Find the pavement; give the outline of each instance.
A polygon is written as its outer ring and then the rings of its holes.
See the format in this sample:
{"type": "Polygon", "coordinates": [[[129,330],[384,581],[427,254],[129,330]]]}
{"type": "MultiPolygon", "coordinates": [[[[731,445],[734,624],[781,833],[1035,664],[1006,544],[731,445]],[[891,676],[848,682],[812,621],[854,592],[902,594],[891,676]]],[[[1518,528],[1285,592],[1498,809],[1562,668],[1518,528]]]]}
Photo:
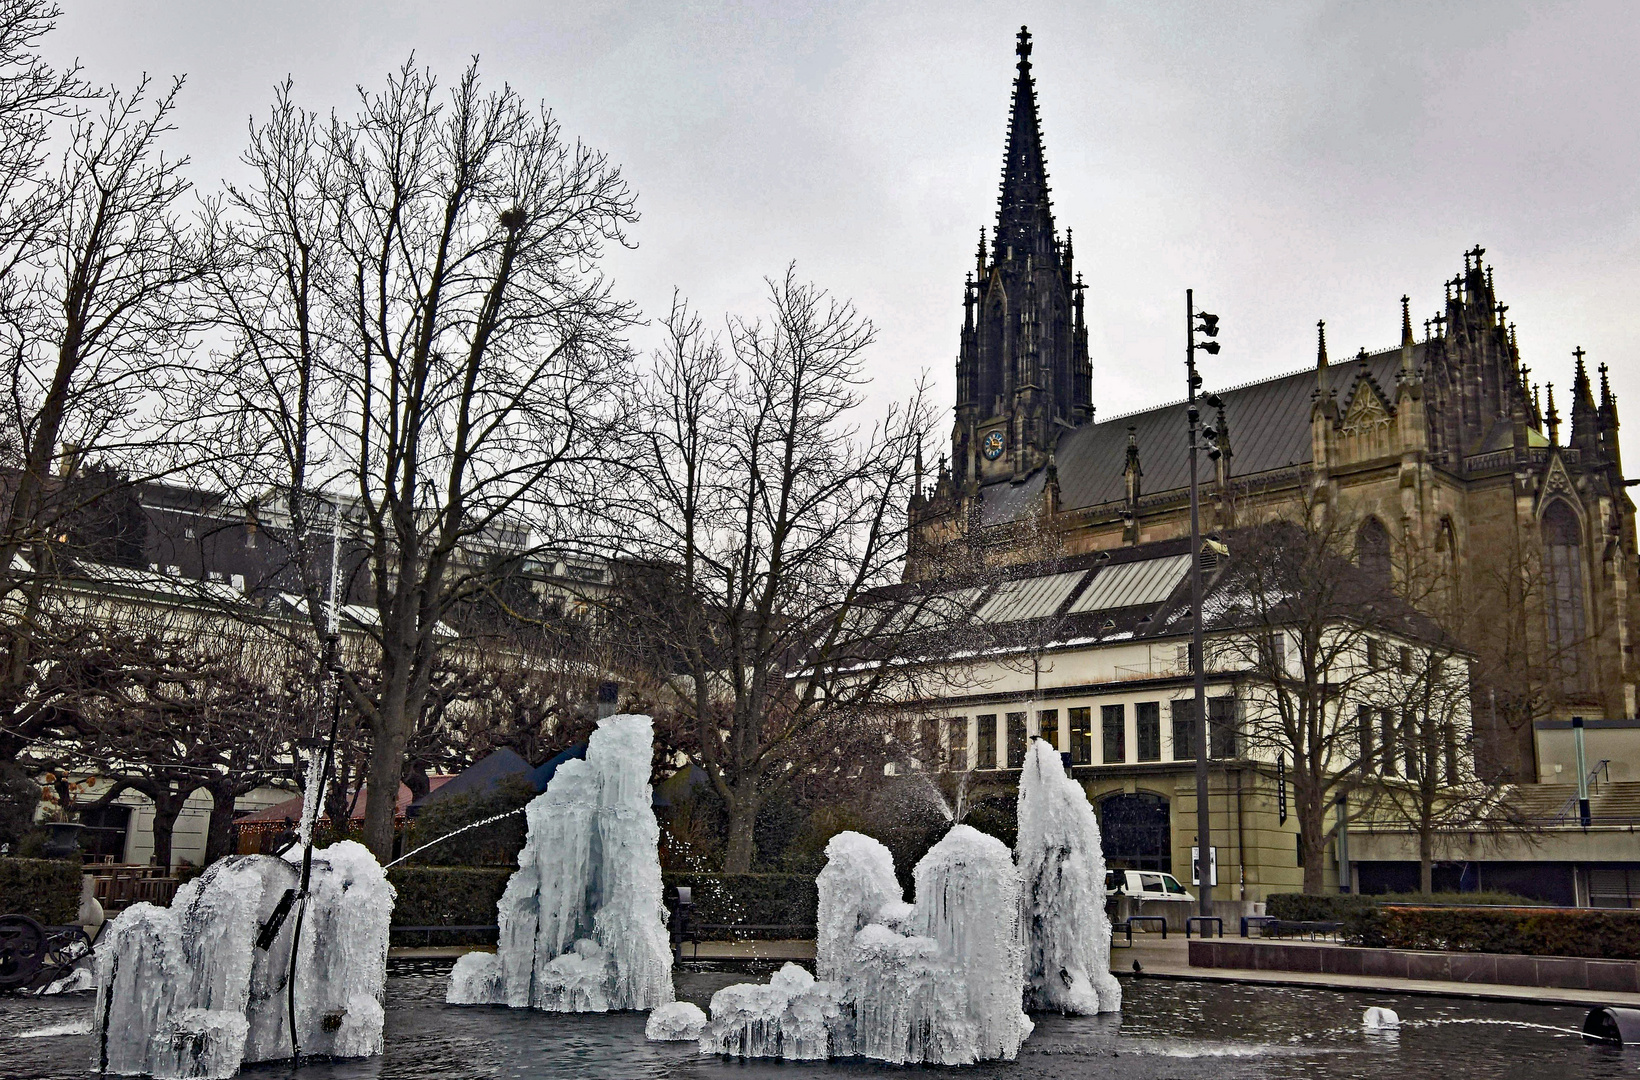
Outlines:
{"type": "MultiPolygon", "coordinates": [[[[1164,940],[1158,933],[1135,933],[1133,947],[1122,947],[1120,934],[1111,956],[1111,970],[1119,976],[1319,988],[1349,991],[1439,996],[1458,998],[1591,1007],[1609,1005],[1640,1008],[1640,994],[1539,987],[1341,975],[1193,967],[1189,964],[1187,939],[1172,933],[1164,940]]],[[[814,959],[815,947],[813,940],[724,941],[684,944],[683,960],[740,961],[805,961],[814,959]]],[[[490,946],[390,948],[389,959],[453,959],[472,951],[494,951],[490,946]]]]}

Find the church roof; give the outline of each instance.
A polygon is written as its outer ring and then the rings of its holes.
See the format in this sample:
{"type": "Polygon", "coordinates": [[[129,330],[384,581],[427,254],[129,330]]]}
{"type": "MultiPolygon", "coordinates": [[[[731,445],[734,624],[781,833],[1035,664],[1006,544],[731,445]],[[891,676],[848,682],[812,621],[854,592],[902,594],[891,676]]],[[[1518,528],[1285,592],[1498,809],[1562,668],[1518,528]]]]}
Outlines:
{"type": "MultiPolygon", "coordinates": [[[[1142,472],[1141,492],[1151,495],[1188,486],[1187,405],[1183,400],[1063,431],[1055,447],[1061,510],[1075,510],[1125,498],[1124,474],[1129,426],[1135,429],[1142,472]]],[[[1312,462],[1311,406],[1317,376],[1314,367],[1218,392],[1225,405],[1233,477],[1245,477],[1312,462]]],[[[985,525],[1015,519],[1038,505],[1045,478],[1040,470],[1018,486],[1006,481],[983,486],[982,517],[985,525]]],[[[1393,396],[1401,355],[1398,347],[1367,356],[1366,368],[1381,390],[1393,396]]],[[[1354,359],[1332,364],[1327,370],[1341,410],[1347,405],[1362,366],[1354,359]]],[[[1203,454],[1200,463],[1203,479],[1211,477],[1211,464],[1203,454]]],[[[1414,365],[1421,365],[1422,342],[1415,346],[1414,365]]],[[[1204,406],[1204,423],[1216,420],[1204,406]]]]}

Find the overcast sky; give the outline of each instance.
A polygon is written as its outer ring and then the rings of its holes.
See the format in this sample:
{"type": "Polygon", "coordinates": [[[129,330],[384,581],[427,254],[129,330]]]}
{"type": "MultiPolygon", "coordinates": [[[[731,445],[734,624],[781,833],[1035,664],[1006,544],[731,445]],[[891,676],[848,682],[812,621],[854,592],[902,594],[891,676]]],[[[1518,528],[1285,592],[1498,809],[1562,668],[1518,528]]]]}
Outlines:
{"type": "Polygon", "coordinates": [[[1057,224],[1075,229],[1077,261],[1087,278],[1095,406],[1103,417],[1182,396],[1183,289],[1222,316],[1224,349],[1205,374],[1214,389],[1313,364],[1315,320],[1326,318],[1333,358],[1398,342],[1400,295],[1410,293],[1420,333],[1470,246],[1483,245],[1534,377],[1555,381],[1564,416],[1574,346],[1609,364],[1632,425],[1640,425],[1640,202],[1640,8],[1624,2],[1531,3],[873,4],[506,2],[63,2],[65,16],[46,49],[57,60],[81,57],[92,80],[128,85],[142,73],[188,76],[174,141],[203,190],[235,177],[249,117],[266,113],[274,84],[290,74],[304,106],[352,109],[357,83],[374,89],[412,51],[447,82],[474,53],[490,81],[506,81],[554,109],[566,132],[610,153],[640,194],[637,248],[610,259],[619,288],[651,314],[664,311],[675,285],[711,316],[757,310],[762,280],[795,259],[802,275],[857,302],[881,329],[871,362],[875,395],[903,395],[922,370],[932,373],[941,406],[952,404],[962,285],[981,226],[993,223],[1018,25],[1028,22],[1057,224]]]}

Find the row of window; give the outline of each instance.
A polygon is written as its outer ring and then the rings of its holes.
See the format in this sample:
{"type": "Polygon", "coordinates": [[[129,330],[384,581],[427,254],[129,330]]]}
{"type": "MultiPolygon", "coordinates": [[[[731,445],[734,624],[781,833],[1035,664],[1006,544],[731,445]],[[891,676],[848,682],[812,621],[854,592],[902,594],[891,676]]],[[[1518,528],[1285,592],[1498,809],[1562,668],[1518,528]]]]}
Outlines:
{"type": "MultiPolygon", "coordinates": [[[[1070,753],[1072,765],[1117,764],[1129,761],[1126,704],[1101,705],[1098,731],[1100,756],[1095,760],[1093,714],[1091,706],[1065,709],[1065,731],[1060,730],[1060,709],[1039,710],[1034,731],[1029,730],[1029,713],[1024,711],[975,716],[976,743],[973,769],[1021,768],[1030,736],[1036,733],[1060,751],[1070,753]]],[[[1237,757],[1237,701],[1231,696],[1208,698],[1210,756],[1217,758],[1237,757]]],[[[1133,761],[1154,763],[1162,760],[1161,701],[1135,703],[1133,761]]],[[[1197,751],[1194,699],[1170,701],[1172,761],[1194,761],[1197,751]]],[[[968,716],[946,718],[945,761],[947,768],[958,772],[969,768],[968,716]]],[[[924,743],[932,749],[939,746],[937,722],[929,719],[924,731],[924,743]]]]}
{"type": "Polygon", "coordinates": [[[1426,717],[1422,722],[1414,710],[1383,709],[1362,705],[1357,708],[1357,736],[1360,755],[1360,770],[1363,774],[1402,775],[1411,780],[1422,780],[1426,762],[1430,770],[1441,769],[1447,784],[1454,785],[1460,782],[1456,733],[1450,724],[1434,725],[1426,717]]]}

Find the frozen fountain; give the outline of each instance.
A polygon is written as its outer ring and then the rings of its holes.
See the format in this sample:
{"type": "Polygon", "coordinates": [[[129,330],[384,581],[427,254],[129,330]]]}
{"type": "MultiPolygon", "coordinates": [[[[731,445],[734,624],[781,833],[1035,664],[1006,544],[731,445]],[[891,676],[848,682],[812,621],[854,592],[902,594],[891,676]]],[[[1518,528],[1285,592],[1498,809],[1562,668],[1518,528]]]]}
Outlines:
{"type": "Polygon", "coordinates": [[[1025,945],[1025,1005],[1029,1009],[1086,1015],[1120,1010],[1121,988],[1109,969],[1111,928],[1105,908],[1105,869],[1097,820],[1082,787],[1066,775],[1060,756],[1050,744],[1038,738],[1032,742],[1022,769],[1018,801],[1017,861],[1022,880],[1021,919],[1025,945]]]}
{"type": "Polygon", "coordinates": [[[790,964],[765,984],[740,984],[720,990],[711,1001],[711,1020],[700,1040],[701,1050],[734,1056],[809,1059],[857,1055],[894,1063],[963,1064],[1014,1057],[1033,1026],[1021,1009],[1023,958],[1019,927],[1020,878],[1004,844],[966,825],[957,825],[925,855],[914,870],[917,904],[903,903],[890,854],[879,842],[855,832],[840,833],[827,844],[827,863],[818,880],[817,980],[790,964]]]}
{"type": "Polygon", "coordinates": [[[313,853],[308,896],[296,911],[301,870],[284,858],[258,855],[224,858],[178,890],[170,909],[139,902],[111,922],[97,950],[97,995],[94,1020],[100,1070],[119,1075],[145,1075],[167,1080],[231,1077],[246,1063],[306,1057],[366,1057],[381,1053],[383,1042],[383,994],[393,892],[380,865],[362,845],[347,840],[313,853]],[[298,919],[304,924],[291,955],[298,919]]]}
{"type": "Polygon", "coordinates": [[[468,953],[452,970],[446,1001],[454,1005],[490,1004],[564,1012],[652,1009],[673,1001],[671,950],[662,898],[658,824],[652,808],[651,771],[653,728],[649,716],[619,714],[602,720],[589,738],[585,760],[565,760],[542,793],[527,806],[527,839],[498,906],[499,939],[496,953],[468,953]]]}

